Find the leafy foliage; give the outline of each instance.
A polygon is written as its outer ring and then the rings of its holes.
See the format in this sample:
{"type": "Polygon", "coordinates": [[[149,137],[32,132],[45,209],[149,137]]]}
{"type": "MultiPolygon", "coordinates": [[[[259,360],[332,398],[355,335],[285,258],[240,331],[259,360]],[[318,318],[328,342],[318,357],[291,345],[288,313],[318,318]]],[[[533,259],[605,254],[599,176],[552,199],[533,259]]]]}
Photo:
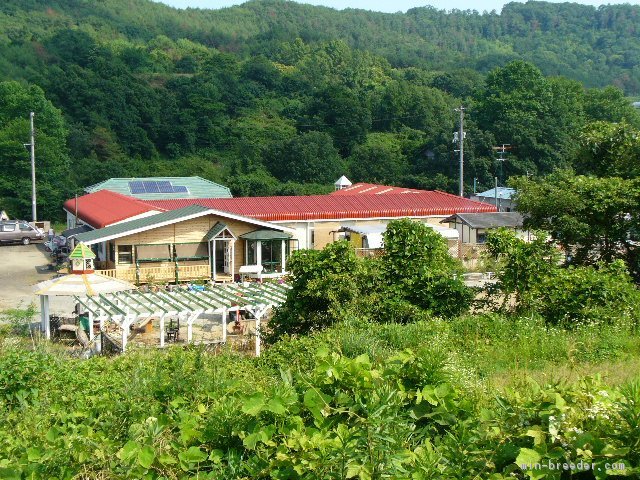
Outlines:
{"type": "MultiPolygon", "coordinates": [[[[479,353],[486,337],[474,344],[474,336],[457,336],[462,324],[429,321],[410,325],[362,325],[356,328],[370,346],[385,346],[377,353],[348,356],[329,351],[334,342],[345,342],[350,328],[337,327],[314,335],[314,347],[304,339],[288,341],[283,359],[277,345],[267,350],[263,358],[251,359],[225,353],[214,357],[197,348],[129,352],[126,356],[110,359],[95,357],[85,361],[68,359],[46,350],[26,351],[14,345],[0,351],[0,407],[4,420],[0,426],[0,471],[5,476],[72,478],[78,475],[130,478],[378,478],[386,476],[397,478],[525,478],[530,470],[524,463],[553,462],[624,463],[626,475],[635,476],[640,459],[637,453],[638,386],[635,382],[613,389],[592,378],[565,385],[543,385],[530,381],[516,389],[484,390],[475,371],[465,369],[450,351],[467,344],[468,354],[493,359],[514,337],[488,336],[497,343],[493,349],[479,353]],[[298,351],[308,366],[295,362],[298,351]]],[[[484,329],[498,318],[479,319],[484,329]]],[[[554,473],[543,470],[540,478],[556,478],[554,473]]],[[[600,478],[614,477],[615,471],[603,472],[600,478]]],[[[546,336],[545,329],[533,329],[536,335],[546,336]]]]}
{"type": "Polygon", "coordinates": [[[346,241],[330,243],[322,250],[302,250],[295,252],[288,261],[287,266],[290,276],[292,288],[287,295],[287,301],[282,308],[278,309],[270,324],[272,335],[276,338],[284,334],[308,333],[331,325],[346,315],[350,307],[358,298],[360,291],[358,281],[360,266],[352,246],[346,241]]]}
{"type": "Polygon", "coordinates": [[[637,180],[618,177],[592,177],[576,175],[571,171],[557,171],[545,178],[537,180],[521,178],[512,182],[518,191],[517,199],[519,211],[527,215],[525,225],[530,227],[547,231],[569,254],[573,263],[582,264],[594,264],[601,261],[610,262],[615,259],[622,259],[636,278],[638,274],[637,253],[635,243],[635,237],[638,230],[638,189],[637,180]]]}
{"type": "Polygon", "coordinates": [[[384,253],[381,259],[381,280],[385,287],[382,291],[382,295],[405,300],[435,315],[449,317],[453,317],[467,310],[471,302],[473,292],[464,285],[460,277],[461,265],[449,254],[446,241],[433,229],[421,223],[406,219],[389,222],[384,235],[384,253]]]}
{"type": "Polygon", "coordinates": [[[637,327],[640,320],[638,307],[640,300],[640,293],[634,284],[623,262],[619,260],[609,264],[599,264],[595,266],[575,266],[561,267],[554,245],[539,233],[533,241],[529,243],[517,238],[512,231],[500,230],[488,234],[487,242],[489,253],[503,262],[498,272],[498,282],[491,291],[502,299],[500,308],[540,314],[548,323],[571,327],[582,324],[614,322],[623,323],[637,327]]]}
{"type": "Polygon", "coordinates": [[[286,303],[278,310],[270,323],[272,342],[286,334],[293,335],[313,332],[348,319],[359,318],[371,318],[379,321],[404,323],[432,316],[452,317],[469,309],[473,294],[456,275],[461,271],[459,264],[449,255],[446,242],[437,232],[421,223],[407,219],[390,221],[384,236],[384,252],[380,259],[358,259],[351,244],[345,241],[330,243],[322,251],[308,250],[294,252],[287,265],[292,287],[288,294],[286,303]]]}

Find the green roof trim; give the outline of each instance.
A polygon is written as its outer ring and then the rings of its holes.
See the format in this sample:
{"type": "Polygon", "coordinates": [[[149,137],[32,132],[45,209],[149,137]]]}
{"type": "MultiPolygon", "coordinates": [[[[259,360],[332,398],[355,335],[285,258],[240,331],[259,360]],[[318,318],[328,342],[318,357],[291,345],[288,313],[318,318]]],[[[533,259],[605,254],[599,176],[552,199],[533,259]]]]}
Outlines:
{"type": "Polygon", "coordinates": [[[95,259],[96,257],[95,253],[86,245],[83,242],[78,243],[69,256],[70,259],[95,259]]]}
{"type": "Polygon", "coordinates": [[[264,229],[260,229],[241,235],[240,234],[240,238],[247,240],[275,240],[279,239],[284,240],[291,239],[292,235],[284,232],[272,230],[264,229]]]}
{"type": "Polygon", "coordinates": [[[112,178],[85,188],[86,193],[93,193],[100,190],[108,190],[139,199],[145,200],[179,199],[188,198],[232,198],[231,190],[227,187],[203,178],[196,176],[192,177],[156,177],[134,178],[112,178]],[[169,182],[174,186],[186,187],[189,192],[159,193],[132,193],[130,186],[130,182],[169,182]]]}
{"type": "Polygon", "coordinates": [[[108,226],[104,228],[90,231],[76,236],[76,240],[80,242],[85,242],[89,244],[97,243],[107,239],[125,236],[131,232],[142,231],[165,225],[171,224],[192,216],[198,216],[210,211],[210,209],[199,205],[191,205],[186,207],[157,214],[129,221],[108,226]]]}
{"type": "Polygon", "coordinates": [[[213,239],[224,230],[227,228],[227,225],[221,222],[217,222],[207,233],[204,238],[205,241],[210,241],[213,239]]]}

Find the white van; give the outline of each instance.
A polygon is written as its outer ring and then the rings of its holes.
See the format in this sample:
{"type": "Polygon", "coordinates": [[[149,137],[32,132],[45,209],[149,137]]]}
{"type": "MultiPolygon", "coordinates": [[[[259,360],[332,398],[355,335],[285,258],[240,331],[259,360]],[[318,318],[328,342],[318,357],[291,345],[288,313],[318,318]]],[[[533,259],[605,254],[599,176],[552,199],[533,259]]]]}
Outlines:
{"type": "Polygon", "coordinates": [[[44,232],[31,225],[27,222],[22,220],[7,220],[3,221],[0,221],[0,242],[20,242],[26,246],[35,240],[42,240],[44,237],[44,232]]]}

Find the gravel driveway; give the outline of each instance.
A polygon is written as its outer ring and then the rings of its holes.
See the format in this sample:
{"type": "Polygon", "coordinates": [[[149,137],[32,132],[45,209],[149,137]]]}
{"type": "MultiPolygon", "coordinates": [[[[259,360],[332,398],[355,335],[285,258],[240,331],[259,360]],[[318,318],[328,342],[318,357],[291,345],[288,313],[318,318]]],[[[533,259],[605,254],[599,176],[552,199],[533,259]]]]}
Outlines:
{"type": "Polygon", "coordinates": [[[39,309],[39,300],[33,293],[33,285],[53,277],[55,273],[47,269],[51,259],[45,251],[43,243],[25,245],[16,245],[0,244],[0,311],[11,308],[24,307],[33,302],[39,309]]]}

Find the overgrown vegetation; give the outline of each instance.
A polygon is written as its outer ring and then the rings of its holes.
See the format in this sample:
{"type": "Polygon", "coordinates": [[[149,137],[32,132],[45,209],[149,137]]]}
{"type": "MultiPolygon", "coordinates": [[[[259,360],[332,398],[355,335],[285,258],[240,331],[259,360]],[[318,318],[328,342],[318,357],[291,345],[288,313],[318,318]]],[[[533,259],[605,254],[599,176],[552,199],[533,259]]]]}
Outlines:
{"type": "MultiPolygon", "coordinates": [[[[460,265],[448,255],[445,240],[424,224],[406,219],[391,222],[384,238],[385,254],[376,259],[358,259],[347,242],[337,242],[320,251],[300,251],[291,258],[292,291],[271,322],[271,343],[259,359],[226,352],[216,356],[199,347],[133,350],[117,358],[74,359],[47,344],[19,341],[19,331],[5,331],[0,340],[0,474],[5,478],[287,478],[330,479],[571,478],[570,464],[575,478],[637,478],[640,474],[638,422],[640,418],[640,337],[637,330],[637,292],[621,261],[599,267],[561,267],[542,234],[530,245],[501,230],[489,236],[490,251],[499,255],[497,293],[516,300],[497,307],[498,313],[466,314],[473,294],[460,280],[460,265]]],[[[7,312],[20,325],[35,312],[7,312]]]]}
{"type": "MultiPolygon", "coordinates": [[[[0,472],[4,478],[255,478],[475,478],[560,478],[550,471],[521,469],[521,463],[594,463],[601,469],[595,478],[615,478],[618,472],[604,470],[604,463],[624,463],[627,478],[637,477],[640,404],[637,371],[619,372],[607,382],[597,377],[602,361],[620,365],[640,355],[640,338],[623,327],[611,325],[585,326],[570,332],[531,318],[509,318],[497,315],[464,316],[448,321],[433,319],[409,324],[346,322],[306,337],[282,339],[257,360],[232,354],[212,355],[199,348],[133,351],[116,358],[71,359],[43,345],[33,350],[4,339],[0,345],[0,472]],[[551,377],[548,385],[539,374],[564,366],[568,362],[575,367],[590,365],[591,376],[551,377]]],[[[594,478],[587,471],[575,478],[594,478]]]]}
{"type": "Polygon", "coordinates": [[[497,283],[489,288],[489,295],[485,300],[494,310],[540,315],[547,323],[572,328],[578,325],[600,323],[624,324],[636,330],[640,324],[640,293],[621,260],[593,265],[562,265],[556,245],[542,232],[534,233],[535,237],[530,243],[518,237],[512,230],[499,229],[489,233],[487,237],[488,253],[498,260],[497,283]]]}
{"type": "Polygon", "coordinates": [[[406,219],[390,221],[384,236],[385,249],[382,257],[360,259],[356,258],[353,246],[345,241],[332,243],[320,251],[302,250],[293,254],[287,265],[292,287],[285,305],[277,311],[270,323],[270,337],[273,342],[285,334],[304,334],[319,330],[348,318],[365,318],[383,322],[409,323],[432,315],[450,318],[466,311],[472,302],[473,292],[463,284],[461,277],[462,268],[459,261],[449,255],[447,245],[440,235],[422,223],[406,219]]]}

